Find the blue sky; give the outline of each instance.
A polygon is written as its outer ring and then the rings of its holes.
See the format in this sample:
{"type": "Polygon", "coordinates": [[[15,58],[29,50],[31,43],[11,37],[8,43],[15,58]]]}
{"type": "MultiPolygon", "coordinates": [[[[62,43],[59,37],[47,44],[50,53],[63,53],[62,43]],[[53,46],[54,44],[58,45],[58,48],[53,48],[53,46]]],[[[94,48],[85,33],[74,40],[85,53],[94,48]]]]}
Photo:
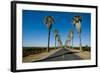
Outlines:
{"type": "Polygon", "coordinates": [[[72,19],[75,15],[79,15],[82,16],[82,24],[81,22],[82,30],[81,34],[82,38],[81,36],[82,40],[82,44],[83,46],[86,45],[90,45],[91,39],[91,14],[89,13],[83,13],[67,12],[61,12],[41,11],[27,10],[23,10],[22,21],[22,36],[23,42],[22,42],[24,47],[45,47],[47,46],[48,38],[48,29],[46,25],[45,23],[44,25],[44,17],[47,16],[53,16],[54,18],[55,23],[52,25],[50,39],[50,46],[54,46],[54,41],[55,43],[54,36],[54,29],[58,29],[59,30],[59,34],[61,38],[62,43],[65,44],[65,42],[69,33],[69,30],[72,29],[74,30],[74,41],[73,39],[74,46],[79,46],[79,41],[78,34],[76,29],[73,25],[72,23],[72,19]]]}

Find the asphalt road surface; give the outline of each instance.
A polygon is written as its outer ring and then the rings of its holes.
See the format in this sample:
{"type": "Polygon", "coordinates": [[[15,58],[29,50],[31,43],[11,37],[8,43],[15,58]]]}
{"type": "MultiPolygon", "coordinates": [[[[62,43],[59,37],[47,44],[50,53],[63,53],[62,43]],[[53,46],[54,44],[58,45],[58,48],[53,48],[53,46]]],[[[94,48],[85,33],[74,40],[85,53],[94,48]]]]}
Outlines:
{"type": "Polygon", "coordinates": [[[81,60],[83,59],[78,56],[74,54],[79,52],[72,52],[66,49],[62,49],[60,50],[53,54],[48,57],[48,58],[41,60],[39,61],[60,61],[71,60],[69,61],[74,60],[81,60]]]}

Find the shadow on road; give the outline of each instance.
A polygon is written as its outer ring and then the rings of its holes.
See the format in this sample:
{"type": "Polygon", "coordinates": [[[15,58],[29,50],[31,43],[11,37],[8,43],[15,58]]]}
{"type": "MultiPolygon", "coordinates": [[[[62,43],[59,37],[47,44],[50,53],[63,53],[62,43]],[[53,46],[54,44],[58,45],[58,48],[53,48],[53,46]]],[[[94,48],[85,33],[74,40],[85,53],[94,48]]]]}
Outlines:
{"type": "Polygon", "coordinates": [[[50,57],[48,57],[48,58],[36,61],[32,61],[34,62],[38,62],[43,61],[54,58],[59,57],[65,55],[77,53],[80,53],[78,52],[67,52],[59,55],[57,55],[50,57]]]}

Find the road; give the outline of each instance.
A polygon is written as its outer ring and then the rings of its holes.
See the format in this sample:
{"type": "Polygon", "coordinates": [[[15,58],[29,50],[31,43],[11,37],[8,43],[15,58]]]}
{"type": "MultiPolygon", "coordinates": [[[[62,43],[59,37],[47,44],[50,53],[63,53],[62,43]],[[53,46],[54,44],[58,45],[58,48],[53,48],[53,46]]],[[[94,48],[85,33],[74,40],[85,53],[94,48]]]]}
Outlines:
{"type": "Polygon", "coordinates": [[[48,58],[41,60],[39,61],[60,61],[71,60],[69,61],[74,60],[81,60],[83,59],[78,56],[74,54],[79,52],[72,52],[66,49],[62,49],[60,50],[53,54],[48,57],[48,58]]]}

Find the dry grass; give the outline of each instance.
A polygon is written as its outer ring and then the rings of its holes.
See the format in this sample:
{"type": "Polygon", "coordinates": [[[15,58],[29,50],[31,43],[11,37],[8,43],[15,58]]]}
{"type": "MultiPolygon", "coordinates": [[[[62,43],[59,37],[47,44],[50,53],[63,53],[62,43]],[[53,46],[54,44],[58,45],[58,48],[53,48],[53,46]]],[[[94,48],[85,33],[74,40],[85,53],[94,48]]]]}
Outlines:
{"type": "Polygon", "coordinates": [[[68,49],[73,52],[79,52],[77,53],[73,53],[76,55],[80,57],[85,60],[87,59],[91,59],[91,52],[89,51],[81,51],[80,53],[80,50],[74,49],[68,49]]]}

